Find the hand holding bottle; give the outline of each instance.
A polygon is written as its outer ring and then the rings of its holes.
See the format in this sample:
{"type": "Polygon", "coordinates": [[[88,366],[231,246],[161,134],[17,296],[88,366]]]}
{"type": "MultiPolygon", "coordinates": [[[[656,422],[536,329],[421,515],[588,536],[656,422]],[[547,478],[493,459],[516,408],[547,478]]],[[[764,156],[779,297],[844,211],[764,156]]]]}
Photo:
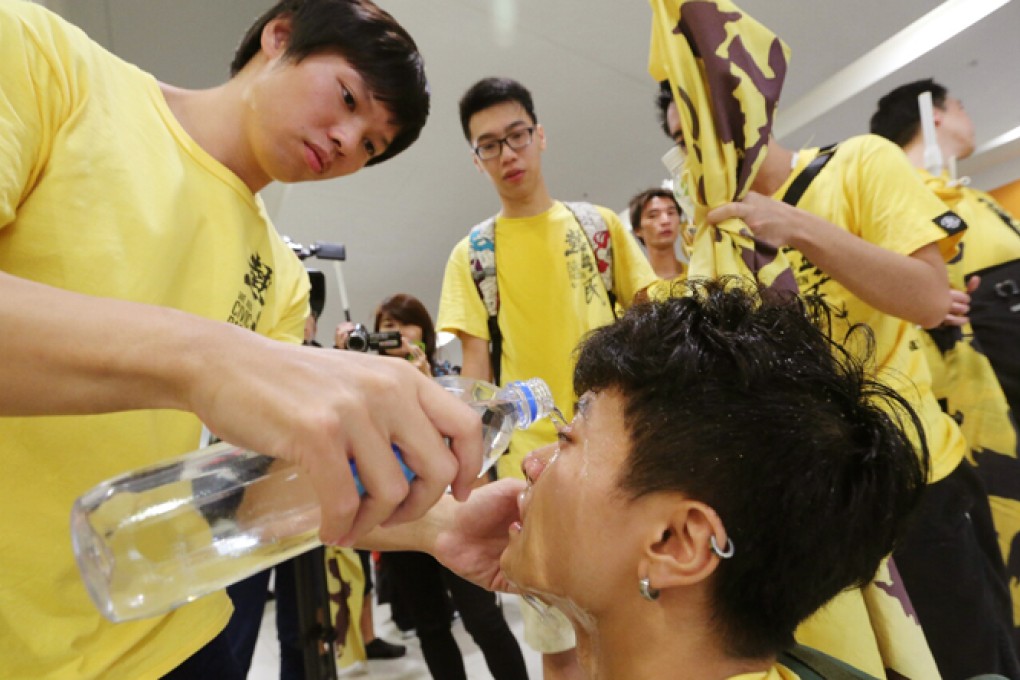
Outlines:
{"type": "Polygon", "coordinates": [[[354,352],[337,352],[287,345],[236,329],[243,342],[233,342],[218,356],[204,362],[201,386],[191,398],[191,408],[216,435],[239,446],[294,463],[307,473],[323,510],[319,537],[326,544],[349,543],[380,523],[406,521],[422,515],[451,485],[456,497],[465,498],[480,467],[480,427],[474,412],[406,363],[354,352]],[[391,442],[402,450],[405,462],[416,474],[409,485],[391,451],[391,442]],[[356,461],[366,493],[359,499],[348,460],[356,461]]]}

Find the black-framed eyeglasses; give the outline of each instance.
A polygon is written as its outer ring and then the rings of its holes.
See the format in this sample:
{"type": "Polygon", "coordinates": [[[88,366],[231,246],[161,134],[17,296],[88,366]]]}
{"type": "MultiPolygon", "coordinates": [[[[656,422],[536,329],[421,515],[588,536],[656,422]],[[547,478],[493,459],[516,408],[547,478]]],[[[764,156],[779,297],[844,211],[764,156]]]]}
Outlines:
{"type": "Polygon", "coordinates": [[[521,150],[530,145],[533,140],[534,126],[530,126],[517,129],[502,138],[489,140],[476,146],[473,150],[479,159],[484,161],[495,159],[501,155],[503,143],[512,150],[517,151],[521,150]]]}

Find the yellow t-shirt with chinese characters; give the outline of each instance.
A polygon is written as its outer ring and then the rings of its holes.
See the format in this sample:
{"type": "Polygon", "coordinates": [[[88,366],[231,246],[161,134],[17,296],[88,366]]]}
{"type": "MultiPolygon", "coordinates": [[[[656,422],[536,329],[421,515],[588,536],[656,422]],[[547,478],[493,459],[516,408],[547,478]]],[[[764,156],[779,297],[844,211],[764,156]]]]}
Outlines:
{"type": "MultiPolygon", "coordinates": [[[[240,179],[199,147],[173,117],[154,78],[102,49],[82,32],[36,4],[0,0],[0,269],[8,274],[87,294],[160,305],[243,326],[279,340],[301,342],[309,283],[300,263],[271,226],[261,202],[240,179]]],[[[103,618],[89,598],[74,562],[68,518],[75,498],[104,479],[195,449],[199,445],[201,425],[193,415],[169,409],[87,416],[0,418],[0,454],[5,464],[0,514],[8,518],[0,543],[0,678],[139,680],[162,677],[216,635],[227,622],[231,609],[225,593],[210,595],[164,616],[113,625],[103,618]]],[[[67,343],[74,343],[74,318],[66,319],[67,343]]]]}
{"type": "MultiPolygon", "coordinates": [[[[585,233],[569,209],[557,201],[543,214],[526,218],[497,218],[495,228],[496,276],[500,302],[498,318],[502,334],[502,383],[541,376],[549,385],[555,402],[569,420],[576,397],[573,391],[573,351],[586,333],[615,319],[585,233]]],[[[470,246],[466,237],[454,247],[447,263],[437,321],[439,330],[467,334],[489,340],[488,315],[470,272],[470,246]]],[[[599,208],[608,228],[612,244],[614,293],[620,305],[628,308],[637,293],[657,280],[635,239],[610,210],[599,208]]],[[[500,476],[521,477],[520,464],[528,452],[557,440],[554,425],[546,419],[513,436],[509,452],[497,463],[500,476]]]]}
{"type": "MultiPolygon", "coordinates": [[[[820,217],[873,244],[906,256],[929,244],[936,242],[947,261],[954,255],[962,232],[959,222],[925,186],[898,147],[875,135],[862,135],[840,143],[833,156],[804,192],[796,207],[820,217]]],[[[784,249],[802,293],[821,296],[833,309],[835,340],[852,324],[867,324],[874,332],[877,377],[905,397],[921,417],[931,458],[931,483],[943,479],[961,463],[967,446],[958,427],[940,408],[931,390],[931,378],[921,344],[920,329],[914,324],[872,308],[811,263],[804,255],[791,248],[784,249]]],[[[818,154],[819,149],[800,150],[792,174],[772,196],[780,200],[797,176],[818,154]]]]}

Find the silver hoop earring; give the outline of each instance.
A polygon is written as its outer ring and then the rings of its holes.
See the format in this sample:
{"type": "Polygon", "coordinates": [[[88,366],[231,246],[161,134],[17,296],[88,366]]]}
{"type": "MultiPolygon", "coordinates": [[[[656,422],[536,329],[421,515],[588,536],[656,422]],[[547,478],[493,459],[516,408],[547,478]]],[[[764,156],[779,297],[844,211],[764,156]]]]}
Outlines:
{"type": "Polygon", "coordinates": [[[727,537],[727,541],[725,550],[720,550],[717,543],[715,535],[710,535],[710,544],[712,552],[721,559],[728,559],[734,556],[735,551],[735,547],[731,539],[727,537]]]}
{"type": "Polygon", "coordinates": [[[651,587],[649,578],[647,577],[639,579],[639,591],[642,597],[648,601],[654,601],[660,596],[660,590],[651,587]]]}

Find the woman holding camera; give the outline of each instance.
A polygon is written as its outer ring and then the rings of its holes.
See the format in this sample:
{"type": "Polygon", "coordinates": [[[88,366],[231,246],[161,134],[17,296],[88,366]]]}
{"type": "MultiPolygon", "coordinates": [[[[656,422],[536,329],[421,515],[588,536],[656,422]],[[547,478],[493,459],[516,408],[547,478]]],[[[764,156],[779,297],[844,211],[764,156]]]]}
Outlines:
{"type": "MultiPolygon", "coordinates": [[[[463,659],[451,630],[453,607],[460,613],[467,631],[478,645],[495,680],[525,680],[529,677],[519,644],[507,624],[494,594],[458,577],[430,556],[420,552],[398,552],[383,554],[392,568],[395,598],[405,598],[420,642],[423,656],[434,680],[467,680],[463,659]]],[[[421,301],[409,294],[395,294],[383,300],[375,313],[374,332],[368,339],[368,346],[378,345],[380,354],[403,358],[410,361],[426,375],[432,376],[446,371],[436,366],[436,333],[432,319],[421,301]],[[399,332],[400,346],[385,348],[392,340],[378,335],[387,332],[399,332]]],[[[346,323],[337,327],[336,347],[346,347],[354,325],[346,323]]]]}

